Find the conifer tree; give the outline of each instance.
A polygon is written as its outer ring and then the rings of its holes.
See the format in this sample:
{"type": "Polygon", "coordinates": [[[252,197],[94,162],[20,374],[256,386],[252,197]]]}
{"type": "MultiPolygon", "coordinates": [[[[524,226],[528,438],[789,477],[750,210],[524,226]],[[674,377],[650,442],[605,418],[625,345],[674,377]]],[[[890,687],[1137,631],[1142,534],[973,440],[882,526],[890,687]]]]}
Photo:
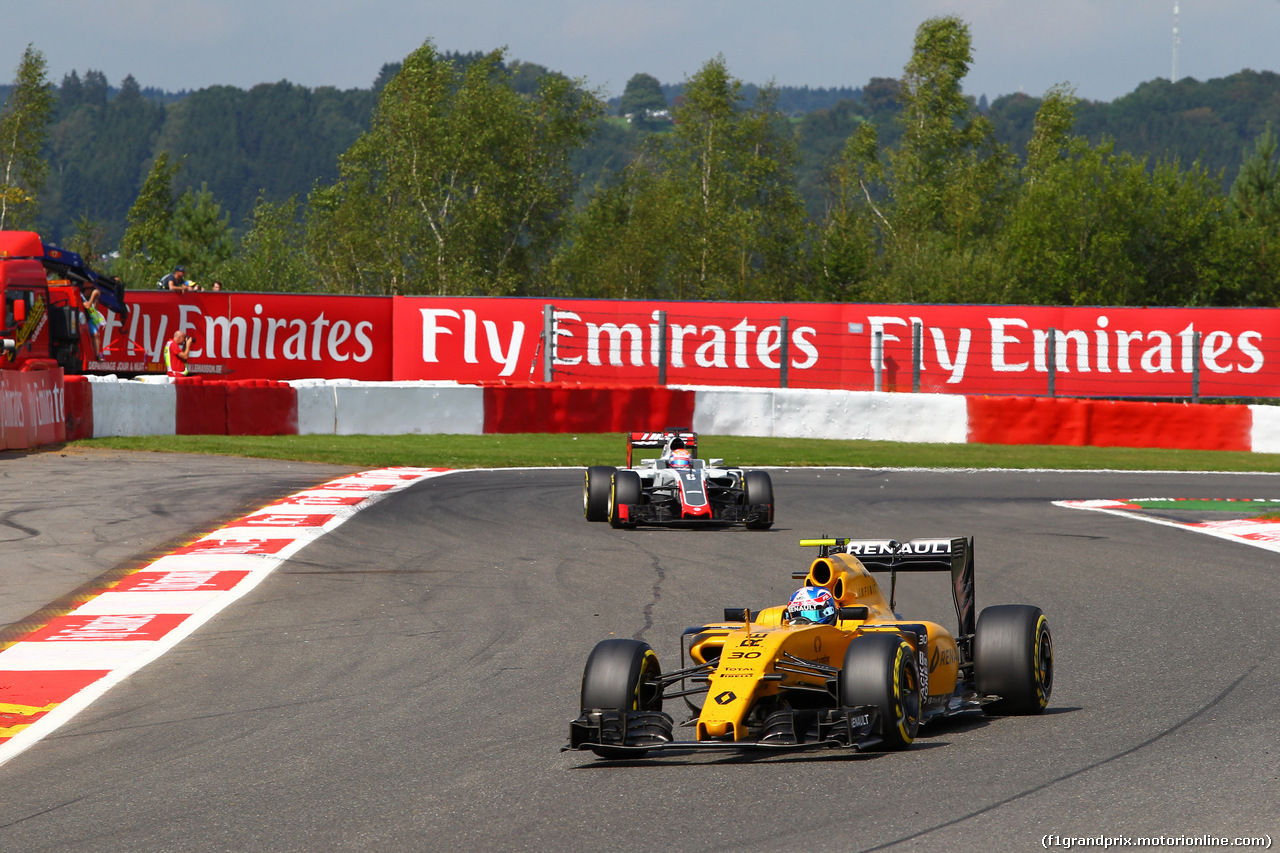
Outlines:
{"type": "Polygon", "coordinates": [[[121,244],[121,255],[114,270],[130,287],[148,286],[168,272],[176,262],[176,251],[173,238],[173,219],[175,207],[172,184],[180,164],[171,162],[167,152],[162,151],[156,157],[139,193],[128,214],[127,225],[121,244]]]}

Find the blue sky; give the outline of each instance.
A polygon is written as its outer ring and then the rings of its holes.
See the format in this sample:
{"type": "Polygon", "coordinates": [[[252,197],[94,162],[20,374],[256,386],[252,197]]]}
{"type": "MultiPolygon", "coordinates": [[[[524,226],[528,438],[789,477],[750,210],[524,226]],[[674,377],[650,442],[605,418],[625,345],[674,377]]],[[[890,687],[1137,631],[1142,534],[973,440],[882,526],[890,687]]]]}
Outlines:
{"type": "MultiPolygon", "coordinates": [[[[384,63],[397,61],[430,38],[440,50],[471,51],[507,47],[508,58],[537,63],[580,79],[607,95],[618,95],[635,72],[650,73],[665,83],[677,83],[720,53],[734,76],[747,82],[818,86],[861,86],[874,76],[898,76],[909,57],[915,28],[928,17],[956,13],[972,27],[975,57],[964,89],[991,98],[1021,91],[1037,96],[1056,83],[1068,83],[1085,99],[1112,100],[1144,82],[1173,72],[1173,0],[792,0],[787,4],[762,0],[449,0],[110,0],[29,0],[10,3],[0,35],[0,79],[9,80],[27,42],[44,52],[55,84],[71,69],[103,71],[113,86],[130,73],[143,85],[174,91],[224,84],[243,88],[284,79],[306,86],[369,87],[384,63]]],[[[1275,70],[1280,66],[1280,0],[1184,0],[1179,3],[1178,76],[1204,80],[1246,69],[1275,70]]]]}

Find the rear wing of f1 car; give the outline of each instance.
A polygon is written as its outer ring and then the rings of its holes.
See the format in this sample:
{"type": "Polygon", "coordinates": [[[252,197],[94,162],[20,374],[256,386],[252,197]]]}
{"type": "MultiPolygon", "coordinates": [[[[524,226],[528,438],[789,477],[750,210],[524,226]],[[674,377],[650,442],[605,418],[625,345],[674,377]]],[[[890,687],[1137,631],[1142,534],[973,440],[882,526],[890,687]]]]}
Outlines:
{"type": "Polygon", "coordinates": [[[661,448],[665,449],[669,443],[678,440],[678,445],[690,451],[693,458],[697,458],[697,434],[688,427],[667,427],[661,432],[628,432],[627,461],[627,467],[633,467],[633,449],[661,448]]]}
{"type": "Polygon", "coordinates": [[[801,539],[800,546],[817,546],[822,558],[838,552],[855,556],[869,572],[889,572],[891,577],[890,608],[895,609],[896,580],[898,572],[950,572],[951,586],[959,627],[958,638],[970,638],[975,634],[976,616],[974,577],[974,539],[970,537],[951,538],[923,538],[901,542],[894,540],[860,540],[845,538],[801,539]]]}

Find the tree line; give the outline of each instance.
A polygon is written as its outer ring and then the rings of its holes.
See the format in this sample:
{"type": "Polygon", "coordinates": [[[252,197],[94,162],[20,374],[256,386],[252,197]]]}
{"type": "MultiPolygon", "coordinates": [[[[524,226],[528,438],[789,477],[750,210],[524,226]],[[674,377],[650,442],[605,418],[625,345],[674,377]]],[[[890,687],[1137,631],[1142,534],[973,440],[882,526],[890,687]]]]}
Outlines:
{"type": "MultiPolygon", "coordinates": [[[[372,91],[301,90],[284,82],[243,92],[215,86],[166,107],[144,98],[133,83],[104,105],[102,81],[87,74],[73,98],[43,82],[42,57],[29,47],[0,121],[0,141],[23,162],[4,172],[0,214],[35,223],[38,202],[89,187],[127,185],[127,151],[116,162],[74,157],[81,174],[48,193],[46,150],[76,141],[47,139],[48,119],[53,113],[109,131],[119,104],[121,127],[152,127],[158,149],[131,204],[114,271],[134,286],[146,286],[176,262],[241,289],[376,293],[491,294],[633,298],[1155,305],[1274,305],[1280,288],[1274,245],[1280,218],[1275,137],[1249,101],[1278,82],[1273,74],[1244,72],[1230,84],[1156,81],[1108,106],[1082,102],[1064,85],[1038,99],[1016,96],[976,102],[962,91],[973,53],[968,25],[953,15],[923,22],[901,79],[876,79],[828,108],[788,117],[775,88],[744,85],[717,56],[684,81],[675,100],[649,75],[636,75],[616,108],[564,75],[506,60],[504,53],[443,55],[429,42],[381,74],[372,91]],[[1173,140],[1200,147],[1194,156],[1132,154],[1099,128],[1141,127],[1124,117],[1155,102],[1173,140]],[[229,187],[174,190],[193,158],[244,151],[239,180],[229,187]],[[293,150],[297,176],[259,172],[292,144],[288,129],[320,125],[327,145],[293,150]],[[617,113],[663,104],[669,106],[670,121],[629,123],[617,113]],[[281,128],[255,134],[248,101],[281,128]],[[1229,140],[1248,134],[1229,167],[1208,165],[1229,156],[1229,140]],[[234,203],[252,211],[239,229],[226,212],[234,203]],[[1211,95],[1222,108],[1194,106],[1211,95]]],[[[94,254],[113,242],[84,197],[68,246],[94,254]]]]}

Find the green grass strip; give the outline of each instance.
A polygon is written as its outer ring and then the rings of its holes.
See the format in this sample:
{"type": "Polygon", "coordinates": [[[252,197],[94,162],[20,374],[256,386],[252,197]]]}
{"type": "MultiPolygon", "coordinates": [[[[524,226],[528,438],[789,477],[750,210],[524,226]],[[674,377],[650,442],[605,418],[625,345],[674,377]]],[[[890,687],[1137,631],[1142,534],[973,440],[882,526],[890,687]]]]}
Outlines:
{"type": "MultiPolygon", "coordinates": [[[[559,434],[342,436],[322,435],[290,436],[161,436],[100,438],[70,443],[67,448],[88,447],[146,451],[212,454],[328,463],[366,468],[400,465],[455,468],[620,465],[625,462],[625,439],[621,433],[568,435],[559,434]]],[[[722,457],[733,466],[840,466],[954,468],[1016,468],[1280,472],[1280,455],[1241,452],[1056,446],[900,443],[875,441],[715,436],[700,436],[699,455],[703,458],[722,457]]]]}
{"type": "Polygon", "coordinates": [[[1239,513],[1256,511],[1260,513],[1269,510],[1276,512],[1276,505],[1280,503],[1280,498],[1269,498],[1186,499],[1179,498],[1175,499],[1147,500],[1130,500],[1129,502],[1144,509],[1185,511],[1190,512],[1224,512],[1239,513]]]}

